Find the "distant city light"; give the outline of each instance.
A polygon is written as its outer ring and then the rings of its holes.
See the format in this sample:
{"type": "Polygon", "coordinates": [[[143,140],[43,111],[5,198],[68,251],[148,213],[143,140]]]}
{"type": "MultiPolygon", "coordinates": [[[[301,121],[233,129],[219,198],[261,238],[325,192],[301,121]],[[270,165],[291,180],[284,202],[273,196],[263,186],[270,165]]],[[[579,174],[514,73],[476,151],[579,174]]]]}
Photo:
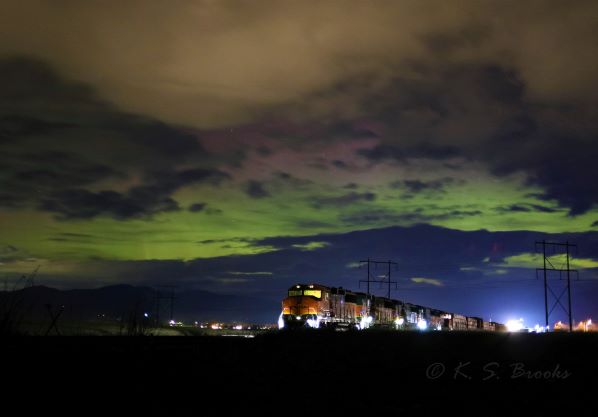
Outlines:
{"type": "Polygon", "coordinates": [[[417,326],[419,330],[426,330],[427,328],[427,324],[426,320],[422,320],[424,319],[418,321],[417,326]]]}
{"type": "Polygon", "coordinates": [[[593,326],[591,318],[590,318],[585,321],[583,321],[579,322],[579,323],[576,330],[585,332],[592,331],[593,331],[593,326]]]}

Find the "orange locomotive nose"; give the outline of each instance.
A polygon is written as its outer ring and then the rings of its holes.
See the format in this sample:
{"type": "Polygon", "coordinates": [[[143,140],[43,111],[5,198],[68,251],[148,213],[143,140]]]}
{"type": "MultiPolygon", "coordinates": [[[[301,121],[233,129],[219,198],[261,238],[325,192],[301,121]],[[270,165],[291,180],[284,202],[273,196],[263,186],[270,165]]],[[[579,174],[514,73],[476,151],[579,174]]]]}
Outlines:
{"type": "Polygon", "coordinates": [[[291,315],[300,316],[310,314],[318,314],[319,306],[319,301],[311,297],[297,296],[292,297],[288,297],[284,299],[282,304],[283,310],[283,315],[291,315]]]}

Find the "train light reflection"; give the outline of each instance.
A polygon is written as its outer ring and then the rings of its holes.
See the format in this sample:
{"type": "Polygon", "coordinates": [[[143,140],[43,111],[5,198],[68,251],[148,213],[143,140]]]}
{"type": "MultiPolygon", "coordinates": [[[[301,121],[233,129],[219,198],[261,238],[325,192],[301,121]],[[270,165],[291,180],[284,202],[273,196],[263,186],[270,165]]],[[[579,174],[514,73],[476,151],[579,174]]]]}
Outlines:
{"type": "Polygon", "coordinates": [[[283,329],[284,327],[283,313],[281,313],[278,319],[278,327],[279,329],[283,329]]]}

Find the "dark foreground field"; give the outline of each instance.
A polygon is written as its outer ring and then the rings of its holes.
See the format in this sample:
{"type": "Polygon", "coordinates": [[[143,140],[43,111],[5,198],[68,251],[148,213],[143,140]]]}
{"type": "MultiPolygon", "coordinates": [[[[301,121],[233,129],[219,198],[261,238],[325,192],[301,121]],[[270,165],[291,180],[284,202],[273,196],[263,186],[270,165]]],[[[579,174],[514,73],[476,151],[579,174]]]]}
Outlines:
{"type": "Polygon", "coordinates": [[[478,415],[538,415],[567,409],[569,416],[591,415],[596,408],[596,390],[598,334],[575,334],[387,333],[383,332],[337,333],[316,332],[294,333],[275,332],[253,338],[223,337],[28,337],[3,339],[1,351],[4,406],[13,405],[21,415],[33,408],[46,411],[77,411],[83,415],[97,410],[119,415],[125,406],[137,415],[206,415],[209,410],[224,415],[245,415],[256,410],[261,415],[398,415],[406,412],[412,415],[446,415],[450,412],[472,412],[478,415]]]}

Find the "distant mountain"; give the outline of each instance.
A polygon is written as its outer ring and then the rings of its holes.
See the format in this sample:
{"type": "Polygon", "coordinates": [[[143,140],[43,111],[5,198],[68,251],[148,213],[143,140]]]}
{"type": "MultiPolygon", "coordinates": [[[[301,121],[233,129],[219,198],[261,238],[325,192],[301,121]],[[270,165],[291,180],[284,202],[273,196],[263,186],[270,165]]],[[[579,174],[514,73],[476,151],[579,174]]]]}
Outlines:
{"type": "MultiPolygon", "coordinates": [[[[100,317],[113,318],[125,318],[133,314],[141,315],[145,312],[153,316],[156,310],[155,290],[148,287],[138,287],[127,285],[115,285],[94,289],[60,290],[43,286],[36,286],[12,292],[0,292],[0,300],[10,300],[17,301],[20,309],[27,317],[48,319],[47,305],[54,309],[64,306],[63,319],[86,320],[100,317]]],[[[217,294],[199,290],[175,292],[174,309],[174,319],[186,322],[201,321],[237,321],[253,323],[275,323],[280,313],[280,303],[253,297],[217,294]]],[[[165,299],[161,303],[161,316],[165,318],[170,316],[170,301],[165,299]]]]}

